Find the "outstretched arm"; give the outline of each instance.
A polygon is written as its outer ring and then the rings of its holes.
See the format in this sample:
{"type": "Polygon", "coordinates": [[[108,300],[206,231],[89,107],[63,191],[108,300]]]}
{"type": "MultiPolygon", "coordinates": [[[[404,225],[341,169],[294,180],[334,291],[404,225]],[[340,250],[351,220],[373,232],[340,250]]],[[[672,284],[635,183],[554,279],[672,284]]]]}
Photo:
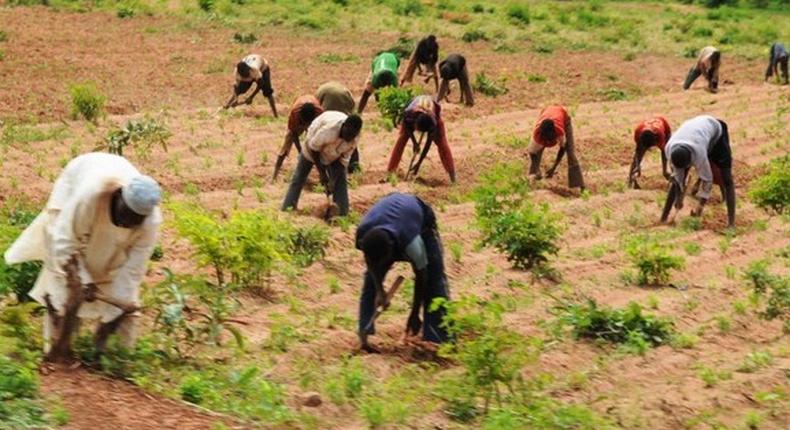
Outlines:
{"type": "Polygon", "coordinates": [[[669,189],[664,207],[662,213],[660,221],[662,223],[666,223],[669,215],[671,211],[673,205],[677,200],[680,193],[680,188],[674,180],[670,180],[671,184],[669,189]]]}
{"type": "MultiPolygon", "coordinates": [[[[641,176],[641,163],[644,155],[646,151],[641,145],[637,144],[634,155],[629,172],[628,185],[636,189],[640,188],[638,183],[637,178],[641,176]]],[[[662,162],[665,158],[662,153],[662,162]]],[[[666,166],[664,163],[664,169],[666,166]]]]}
{"type": "Polygon", "coordinates": [[[367,104],[369,98],[371,94],[371,92],[366,89],[363,93],[360,99],[358,107],[358,113],[360,113],[361,114],[364,110],[367,104]]]}
{"type": "Polygon", "coordinates": [[[261,84],[260,80],[255,82],[255,88],[250,95],[245,99],[244,104],[250,105],[257,94],[260,90],[261,88],[261,84]]]}
{"type": "Polygon", "coordinates": [[[236,106],[239,94],[237,92],[236,86],[234,85],[233,93],[231,97],[224,106],[223,108],[226,109],[236,106]]]}

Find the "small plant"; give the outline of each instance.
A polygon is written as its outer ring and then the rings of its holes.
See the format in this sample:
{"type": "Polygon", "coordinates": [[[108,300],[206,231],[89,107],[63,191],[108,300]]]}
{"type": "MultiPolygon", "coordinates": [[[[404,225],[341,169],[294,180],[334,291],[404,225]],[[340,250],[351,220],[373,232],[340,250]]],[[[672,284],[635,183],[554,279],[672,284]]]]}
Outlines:
{"type": "Polygon", "coordinates": [[[129,4],[118,4],[116,11],[116,16],[121,19],[130,18],[134,17],[136,13],[135,9],[134,9],[133,5],[129,4]]]}
{"type": "Polygon", "coordinates": [[[762,368],[769,366],[773,363],[773,356],[769,352],[763,351],[754,351],[747,354],[740,366],[737,369],[738,372],[747,373],[753,373],[762,368]]]}
{"type": "Polygon", "coordinates": [[[783,321],[785,332],[790,332],[790,277],[780,275],[776,275],[768,271],[770,263],[768,260],[760,260],[750,264],[744,274],[744,278],[751,282],[753,290],[754,296],[758,303],[764,302],[764,307],[759,313],[760,317],[768,320],[773,320],[778,318],[783,321]]]}
{"type": "Polygon", "coordinates": [[[756,179],[750,184],[749,196],[756,205],[770,211],[780,214],[784,214],[790,206],[790,155],[786,155],[772,160],[769,165],[768,170],[763,176],[756,179]]]}
{"type": "Polygon", "coordinates": [[[213,10],[215,4],[215,0],[198,0],[197,2],[200,9],[206,12],[209,12],[213,10]]]}
{"type": "Polygon", "coordinates": [[[124,150],[128,147],[133,147],[137,156],[144,160],[150,159],[152,149],[154,145],[161,145],[164,151],[167,151],[167,143],[172,134],[165,125],[153,118],[147,117],[140,120],[131,120],[126,123],[123,128],[111,130],[104,142],[103,146],[97,149],[105,148],[109,153],[124,156],[124,150]]]}
{"type": "Polygon", "coordinates": [[[73,118],[82,117],[88,121],[95,123],[98,119],[104,115],[104,109],[106,97],[100,93],[95,84],[89,82],[87,83],[70,85],[69,90],[71,98],[72,114],[73,118]]]}
{"type": "Polygon", "coordinates": [[[506,94],[509,90],[504,86],[504,82],[496,82],[487,77],[485,73],[481,72],[475,75],[475,79],[473,85],[474,90],[488,96],[495,97],[506,94]]]}
{"type": "Polygon", "coordinates": [[[465,32],[462,36],[462,41],[469,43],[482,40],[482,41],[486,41],[490,39],[486,34],[486,33],[479,29],[470,29],[465,32]]]}
{"type": "MultiPolygon", "coordinates": [[[[42,262],[28,262],[11,266],[6,265],[5,260],[0,258],[0,297],[13,292],[18,301],[29,301],[28,293],[33,287],[42,267],[42,262]]],[[[37,213],[29,203],[18,203],[6,202],[6,207],[0,210],[0,249],[7,249],[33,220],[37,213]]]]}
{"type": "Polygon", "coordinates": [[[411,38],[404,36],[400,36],[396,42],[385,51],[390,52],[398,56],[401,60],[408,59],[415,48],[416,44],[415,40],[411,38]]]}
{"type": "Polygon", "coordinates": [[[420,0],[393,0],[391,3],[393,11],[398,15],[405,16],[419,16],[423,14],[424,8],[420,0]]]}
{"type": "Polygon", "coordinates": [[[329,238],[329,231],[325,226],[319,225],[310,225],[312,226],[296,228],[292,233],[290,239],[290,252],[293,256],[294,262],[300,267],[307,267],[324,257],[329,238]]]}
{"type": "Polygon", "coordinates": [[[704,366],[702,366],[698,369],[697,373],[700,378],[704,383],[706,388],[711,388],[717,385],[720,381],[727,380],[733,378],[731,372],[725,371],[718,371],[714,369],[704,366]]]}
{"type": "Polygon", "coordinates": [[[626,308],[618,309],[600,308],[594,300],[590,299],[585,304],[563,303],[555,309],[559,312],[559,325],[564,326],[570,326],[575,337],[606,341],[625,345],[639,352],[644,352],[645,347],[662,345],[669,343],[674,333],[672,322],[666,319],[643,313],[641,306],[637,303],[631,301],[626,308]]]}
{"type": "Polygon", "coordinates": [[[631,98],[629,94],[624,90],[616,88],[609,88],[604,90],[599,91],[599,94],[607,100],[612,101],[620,101],[627,100],[631,98]]]}
{"type": "Polygon", "coordinates": [[[670,271],[683,269],[684,261],[683,257],[670,254],[668,248],[662,244],[657,239],[646,234],[642,234],[634,237],[626,243],[625,249],[632,263],[638,271],[637,282],[640,285],[666,285],[670,279],[670,271]]]}
{"type": "Polygon", "coordinates": [[[406,108],[411,101],[418,95],[422,94],[423,90],[419,87],[413,86],[407,87],[386,87],[376,91],[377,102],[382,118],[388,119],[392,122],[393,126],[399,123],[406,108]]]}
{"type": "Polygon", "coordinates": [[[240,44],[250,44],[254,43],[258,40],[254,33],[237,33],[239,32],[233,34],[233,41],[240,44]]]}
{"type": "Polygon", "coordinates": [[[526,5],[518,4],[511,4],[507,10],[507,15],[510,19],[513,22],[520,25],[526,25],[530,23],[530,16],[528,7],[526,5]]]}

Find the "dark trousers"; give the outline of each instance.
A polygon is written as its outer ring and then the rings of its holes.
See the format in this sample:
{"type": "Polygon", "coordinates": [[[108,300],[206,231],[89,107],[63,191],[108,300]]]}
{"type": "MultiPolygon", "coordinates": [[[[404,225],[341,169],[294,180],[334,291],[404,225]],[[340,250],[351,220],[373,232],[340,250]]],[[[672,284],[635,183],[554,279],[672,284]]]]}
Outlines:
{"type": "MultiPolygon", "coordinates": [[[[338,160],[326,167],[329,176],[331,184],[328,184],[332,192],[332,197],[334,202],[338,207],[340,216],[346,216],[349,211],[349,206],[348,189],[346,168],[338,160]]],[[[298,160],[292,179],[282,205],[282,210],[296,209],[300,196],[301,192],[314,165],[312,162],[300,154],[298,160]]]]}
{"type": "MultiPolygon", "coordinates": [[[[430,342],[439,343],[445,342],[448,338],[447,332],[442,325],[445,313],[443,307],[433,313],[428,310],[434,298],[441,297],[449,300],[448,284],[444,269],[442,246],[438,232],[434,227],[422,233],[422,237],[425,244],[428,257],[428,285],[426,294],[427,300],[422,303],[423,319],[423,339],[430,342]]],[[[376,291],[375,282],[370,272],[366,270],[359,310],[359,324],[358,329],[361,334],[375,313],[375,303],[376,291]]],[[[372,324],[367,334],[375,334],[375,326],[372,324]]]]}
{"type": "Polygon", "coordinates": [[[358,149],[359,148],[356,148],[351,155],[347,171],[349,174],[354,173],[360,170],[359,154],[358,149]]]}

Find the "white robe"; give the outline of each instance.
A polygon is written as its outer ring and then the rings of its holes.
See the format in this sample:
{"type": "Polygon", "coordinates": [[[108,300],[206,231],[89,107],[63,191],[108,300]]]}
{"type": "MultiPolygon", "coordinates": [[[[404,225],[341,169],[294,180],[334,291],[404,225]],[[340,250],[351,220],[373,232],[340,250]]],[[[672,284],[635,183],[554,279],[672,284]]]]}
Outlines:
{"type": "MultiPolygon", "coordinates": [[[[68,296],[64,266],[72,256],[77,255],[80,278],[83,284],[94,283],[103,294],[132,303],[139,303],[139,287],[146,270],[147,263],[155,245],[162,218],[158,207],[139,227],[130,229],[117,227],[111,223],[110,208],[112,193],[140,174],[125,158],[103,153],[91,153],[77,157],[68,164],[58,178],[45,208],[4,254],[8,265],[41,259],[45,264],[29,295],[39,303],[46,304],[46,296],[61,316],[68,296]]],[[[99,319],[103,322],[112,321],[122,314],[122,310],[100,301],[82,303],[78,315],[85,319],[99,319]]]]}

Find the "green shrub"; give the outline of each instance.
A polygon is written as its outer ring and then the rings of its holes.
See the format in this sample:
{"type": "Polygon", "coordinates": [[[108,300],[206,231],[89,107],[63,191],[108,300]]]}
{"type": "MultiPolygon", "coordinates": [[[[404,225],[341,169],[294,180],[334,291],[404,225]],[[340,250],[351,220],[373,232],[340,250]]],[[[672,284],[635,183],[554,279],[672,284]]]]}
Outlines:
{"type": "Polygon", "coordinates": [[[406,108],[413,98],[419,95],[424,91],[420,87],[414,86],[406,87],[387,87],[376,90],[377,104],[382,117],[386,119],[391,120],[393,125],[399,123],[406,108]]]}
{"type": "Polygon", "coordinates": [[[560,314],[558,323],[562,326],[570,326],[575,337],[606,341],[625,345],[629,349],[643,353],[646,347],[662,345],[667,343],[671,340],[674,333],[673,325],[670,320],[643,313],[640,304],[631,301],[626,308],[618,309],[600,308],[594,300],[588,299],[587,304],[577,304],[571,303],[563,304],[558,307],[560,314]]]}
{"type": "Polygon", "coordinates": [[[254,33],[237,33],[239,32],[233,34],[233,41],[240,44],[252,44],[258,40],[254,33]]]}
{"type": "Polygon", "coordinates": [[[779,214],[784,214],[790,206],[790,156],[786,155],[771,161],[765,175],[754,180],[750,185],[749,197],[758,206],[779,214]]]}
{"type": "Polygon", "coordinates": [[[790,333],[790,277],[774,274],[769,272],[770,262],[767,260],[760,260],[751,263],[744,272],[744,278],[751,283],[755,298],[764,302],[759,313],[761,317],[767,320],[773,320],[778,318],[783,321],[785,331],[790,333]]]}
{"type": "Polygon", "coordinates": [[[507,10],[507,16],[514,22],[521,25],[526,25],[530,23],[530,18],[529,9],[526,5],[518,4],[511,4],[507,10]]]}
{"type": "Polygon", "coordinates": [[[420,0],[391,0],[390,4],[391,4],[392,9],[397,15],[406,16],[419,16],[423,14],[424,8],[420,0]]]}
{"type": "Polygon", "coordinates": [[[668,283],[670,279],[670,271],[683,269],[684,263],[684,257],[670,254],[669,248],[662,244],[658,239],[654,238],[647,234],[640,234],[627,241],[625,249],[628,256],[632,263],[638,271],[637,281],[639,285],[664,285],[668,283]]]}
{"type": "Polygon", "coordinates": [[[213,10],[215,5],[215,0],[198,0],[197,2],[200,9],[206,12],[209,12],[213,10]]]}
{"type": "Polygon", "coordinates": [[[329,231],[325,226],[319,225],[312,225],[307,227],[297,228],[292,232],[290,239],[290,247],[289,252],[293,255],[294,261],[299,267],[307,267],[325,256],[325,250],[329,240],[329,231]]]}
{"type": "Polygon", "coordinates": [[[154,145],[161,145],[164,151],[167,151],[167,143],[172,134],[164,124],[153,118],[147,116],[140,120],[129,120],[122,128],[111,130],[105,140],[103,146],[99,149],[106,149],[109,153],[124,156],[124,150],[128,147],[133,147],[137,156],[144,160],[150,159],[152,149],[154,145]]]}
{"type": "Polygon", "coordinates": [[[489,39],[485,32],[479,29],[471,29],[464,32],[461,39],[465,42],[470,43],[481,40],[485,41],[489,40],[489,39]]]}
{"type": "Polygon", "coordinates": [[[89,82],[82,84],[74,84],[69,87],[69,91],[71,98],[71,113],[74,118],[82,117],[87,120],[95,123],[98,119],[104,115],[104,109],[106,97],[100,93],[95,84],[89,82]]]}
{"type": "Polygon", "coordinates": [[[487,77],[485,73],[481,72],[475,75],[475,79],[473,83],[473,89],[476,91],[488,96],[495,97],[506,94],[508,90],[505,86],[503,81],[495,82],[487,77]]]}

